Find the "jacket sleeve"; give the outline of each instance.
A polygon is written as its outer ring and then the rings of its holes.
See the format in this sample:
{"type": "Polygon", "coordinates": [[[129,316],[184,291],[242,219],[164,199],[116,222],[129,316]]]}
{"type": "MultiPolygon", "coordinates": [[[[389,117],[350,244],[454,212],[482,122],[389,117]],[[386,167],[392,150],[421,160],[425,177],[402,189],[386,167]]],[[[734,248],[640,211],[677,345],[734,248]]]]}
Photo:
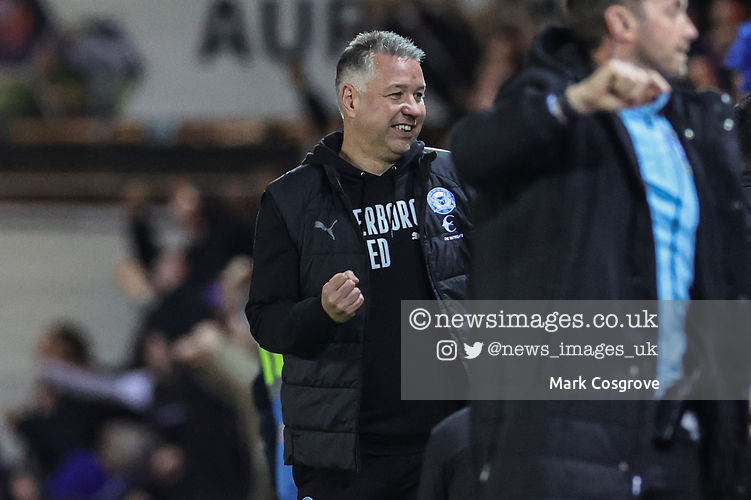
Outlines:
{"type": "Polygon", "coordinates": [[[261,347],[271,352],[301,355],[327,340],[335,324],[322,308],[320,296],[302,297],[299,281],[299,254],[273,196],[268,191],[263,194],[257,219],[253,273],[251,281],[249,300],[246,313],[252,334],[261,347]]]}
{"type": "Polygon", "coordinates": [[[559,95],[565,90],[565,83],[560,79],[539,71],[537,76],[524,77],[503,90],[494,106],[490,109],[465,117],[453,128],[451,145],[457,168],[461,174],[471,185],[478,186],[501,179],[532,177],[542,170],[564,165],[561,155],[572,129],[577,126],[578,119],[573,118],[570,122],[564,125],[550,112],[547,100],[549,95],[559,95]]]}

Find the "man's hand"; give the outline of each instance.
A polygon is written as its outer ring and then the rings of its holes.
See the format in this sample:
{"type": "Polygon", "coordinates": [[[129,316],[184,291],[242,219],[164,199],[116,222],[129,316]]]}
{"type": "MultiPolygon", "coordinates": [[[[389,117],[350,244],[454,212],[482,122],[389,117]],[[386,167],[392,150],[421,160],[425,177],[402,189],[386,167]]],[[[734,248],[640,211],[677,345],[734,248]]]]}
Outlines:
{"type": "Polygon", "coordinates": [[[337,323],[343,323],[352,318],[364,302],[364,298],[360,290],[357,286],[359,279],[350,269],[346,271],[335,275],[322,287],[321,303],[324,310],[333,321],[337,323]]]}
{"type": "Polygon", "coordinates": [[[565,97],[572,109],[578,113],[584,115],[599,111],[615,111],[647,104],[654,101],[661,93],[669,92],[671,88],[668,82],[656,71],[640,67],[634,64],[616,59],[611,59],[601,66],[586,79],[567,88],[565,93],[565,97]]]}

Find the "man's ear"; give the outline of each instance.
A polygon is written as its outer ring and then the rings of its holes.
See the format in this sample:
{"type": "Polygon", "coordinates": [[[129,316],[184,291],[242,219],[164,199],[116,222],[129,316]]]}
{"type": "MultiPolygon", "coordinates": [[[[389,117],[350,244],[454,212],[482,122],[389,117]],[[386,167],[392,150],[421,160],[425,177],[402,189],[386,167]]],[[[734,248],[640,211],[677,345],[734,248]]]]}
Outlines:
{"type": "Polygon", "coordinates": [[[631,43],[637,40],[639,35],[639,20],[634,12],[624,5],[615,4],[608,7],[604,13],[604,17],[608,32],[613,39],[618,43],[631,43]]]}
{"type": "Polygon", "coordinates": [[[350,117],[354,115],[357,106],[358,94],[357,89],[351,84],[344,83],[340,90],[339,96],[342,114],[346,117],[350,117]]]}

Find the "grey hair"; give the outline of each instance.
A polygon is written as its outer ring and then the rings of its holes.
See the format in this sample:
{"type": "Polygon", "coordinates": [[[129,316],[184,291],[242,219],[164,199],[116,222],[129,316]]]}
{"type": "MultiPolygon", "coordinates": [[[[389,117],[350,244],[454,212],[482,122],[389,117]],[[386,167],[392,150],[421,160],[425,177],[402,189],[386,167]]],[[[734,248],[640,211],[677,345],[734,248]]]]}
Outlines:
{"type": "MultiPolygon", "coordinates": [[[[421,63],[426,54],[419,48],[409,39],[390,31],[370,31],[358,34],[346,47],[339,59],[336,69],[335,87],[338,94],[342,86],[346,83],[351,83],[359,91],[364,90],[364,84],[375,74],[374,58],[375,54],[384,54],[414,60],[421,63]]],[[[337,99],[338,105],[341,106],[337,99]]]]}

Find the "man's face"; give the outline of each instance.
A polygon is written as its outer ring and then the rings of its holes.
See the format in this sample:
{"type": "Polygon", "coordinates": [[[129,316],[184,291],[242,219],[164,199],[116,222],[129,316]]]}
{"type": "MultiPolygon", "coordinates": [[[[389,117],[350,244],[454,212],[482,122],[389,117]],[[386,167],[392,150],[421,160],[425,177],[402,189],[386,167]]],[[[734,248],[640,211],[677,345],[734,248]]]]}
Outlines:
{"type": "Polygon", "coordinates": [[[692,42],[698,35],[697,29],[688,16],[687,12],[688,0],[641,0],[643,15],[639,18],[640,26],[640,35],[636,47],[636,62],[657,71],[667,78],[684,77],[687,71],[688,51],[692,42]]]}
{"type": "Polygon", "coordinates": [[[362,151],[373,158],[386,162],[393,162],[409,150],[410,146],[417,140],[426,115],[424,96],[426,86],[420,64],[415,60],[376,53],[374,57],[375,75],[366,85],[362,92],[357,92],[354,116],[351,121],[352,128],[347,131],[357,135],[356,141],[362,151]]]}

